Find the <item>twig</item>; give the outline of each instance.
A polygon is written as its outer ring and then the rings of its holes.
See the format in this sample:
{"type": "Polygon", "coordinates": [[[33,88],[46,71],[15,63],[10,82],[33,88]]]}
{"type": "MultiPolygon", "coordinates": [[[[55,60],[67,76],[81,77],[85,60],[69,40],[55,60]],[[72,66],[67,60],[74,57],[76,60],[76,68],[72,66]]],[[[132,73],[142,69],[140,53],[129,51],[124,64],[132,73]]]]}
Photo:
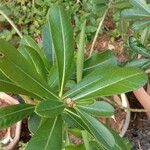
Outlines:
{"type": "Polygon", "coordinates": [[[142,150],[141,145],[139,139],[138,142],[139,150],[142,150]]]}
{"type": "Polygon", "coordinates": [[[21,33],[17,28],[16,26],[10,18],[1,10],[0,9],[0,14],[9,22],[16,32],[20,37],[21,39],[23,37],[21,33]]]}
{"type": "Polygon", "coordinates": [[[122,107],[124,106],[119,105],[115,102],[111,101],[109,98],[105,97],[100,97],[105,100],[109,103],[113,105],[115,107],[125,110],[132,112],[150,112],[150,109],[135,109],[127,107],[122,107]]]}
{"type": "Polygon", "coordinates": [[[112,0],[110,0],[109,5],[108,3],[108,7],[104,13],[100,21],[95,35],[90,49],[89,56],[90,58],[92,54],[92,53],[94,49],[94,48],[98,35],[103,23],[109,9],[110,9],[112,2],[112,0]]]}

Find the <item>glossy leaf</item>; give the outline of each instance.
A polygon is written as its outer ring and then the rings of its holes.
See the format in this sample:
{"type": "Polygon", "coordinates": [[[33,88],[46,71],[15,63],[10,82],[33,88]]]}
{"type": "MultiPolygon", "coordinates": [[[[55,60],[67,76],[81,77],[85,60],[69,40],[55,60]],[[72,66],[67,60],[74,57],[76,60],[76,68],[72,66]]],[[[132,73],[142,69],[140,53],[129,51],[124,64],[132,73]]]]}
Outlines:
{"type": "Polygon", "coordinates": [[[25,36],[21,39],[20,43],[21,45],[25,45],[30,47],[36,50],[38,54],[42,57],[45,56],[42,54],[44,54],[42,50],[36,42],[29,36],[25,36]]]}
{"type": "Polygon", "coordinates": [[[57,60],[58,69],[59,75],[59,81],[61,94],[60,94],[61,96],[63,92],[63,88],[67,80],[70,76],[72,66],[73,56],[74,47],[73,40],[73,33],[72,28],[70,22],[66,13],[62,7],[54,6],[49,10],[48,19],[48,21],[51,33],[53,42],[54,44],[54,48],[57,60]]]}
{"type": "Polygon", "coordinates": [[[55,118],[50,118],[45,120],[47,121],[43,122],[43,123],[34,135],[27,146],[26,150],[37,150],[35,149],[44,150],[61,150],[62,148],[62,125],[63,123],[61,117],[57,117],[55,118]]]}
{"type": "MultiPolygon", "coordinates": [[[[47,83],[43,80],[41,76],[38,75],[34,67],[29,63],[26,60],[20,53],[20,52],[6,42],[2,40],[0,40],[1,49],[0,51],[3,55],[4,56],[0,58],[0,68],[5,74],[10,79],[17,85],[30,92],[39,97],[39,99],[51,98],[54,99],[59,99],[51,90],[47,83]]],[[[19,92],[18,94],[20,94],[19,92]]]]}
{"type": "Polygon", "coordinates": [[[49,86],[53,89],[58,89],[59,87],[59,77],[57,69],[57,66],[55,65],[53,65],[50,70],[48,77],[48,82],[49,86]]]}
{"type": "Polygon", "coordinates": [[[94,116],[95,117],[106,117],[104,118],[108,117],[112,117],[112,116],[114,113],[114,108],[108,103],[104,101],[98,101],[93,104],[86,106],[77,105],[76,107],[81,110],[85,112],[90,115],[94,116]]]}
{"type": "Polygon", "coordinates": [[[52,37],[52,34],[50,24],[48,20],[48,23],[45,24],[42,29],[42,33],[43,47],[47,58],[49,63],[53,65],[54,65],[55,61],[55,56],[56,58],[55,53],[52,37]]]}
{"type": "Polygon", "coordinates": [[[84,105],[82,106],[89,105],[93,104],[97,101],[93,98],[89,98],[91,99],[81,99],[81,100],[76,102],[77,105],[84,105]]]}
{"type": "Polygon", "coordinates": [[[19,105],[14,105],[3,108],[0,109],[0,127],[1,129],[4,128],[8,127],[17,122],[26,117],[32,113],[33,113],[34,109],[34,106],[33,105],[25,104],[17,104],[19,105]]]}
{"type": "Polygon", "coordinates": [[[16,85],[2,73],[1,69],[0,72],[0,91],[7,92],[15,93],[15,94],[19,93],[23,95],[27,95],[33,97],[38,98],[36,95],[28,91],[27,91],[24,89],[16,85]]]}
{"type": "Polygon", "coordinates": [[[82,130],[87,129],[88,130],[86,126],[83,122],[79,116],[79,115],[72,111],[67,109],[67,110],[64,111],[62,115],[63,117],[63,119],[68,126],[72,128],[77,128],[82,130]]]}
{"type": "Polygon", "coordinates": [[[113,136],[109,130],[101,123],[94,118],[89,115],[83,111],[82,111],[79,109],[77,109],[77,110],[83,121],[87,126],[89,129],[91,133],[102,146],[108,149],[112,149],[115,145],[115,140],[113,136]]]}
{"type": "Polygon", "coordinates": [[[21,47],[23,45],[24,46],[25,45],[30,47],[37,51],[37,52],[43,60],[44,62],[44,63],[48,69],[50,68],[50,64],[48,64],[48,61],[44,53],[43,49],[41,49],[37,43],[29,36],[25,36],[21,39],[20,43],[21,47]]]}
{"type": "Polygon", "coordinates": [[[61,114],[65,107],[63,102],[55,101],[45,100],[47,101],[42,101],[37,104],[36,109],[37,110],[35,110],[37,114],[43,117],[47,117],[49,118],[53,117],[53,118],[60,114],[61,114]]]}
{"type": "Polygon", "coordinates": [[[36,70],[37,72],[38,73],[42,76],[44,80],[47,80],[47,71],[44,65],[44,63],[40,56],[35,49],[32,48],[28,46],[23,46],[19,48],[19,52],[23,55],[28,62],[32,64],[36,70]]]}
{"type": "Polygon", "coordinates": [[[96,69],[100,68],[101,67],[105,67],[103,66],[109,65],[116,66],[117,64],[117,60],[116,58],[111,51],[104,51],[106,52],[97,53],[93,55],[92,56],[91,58],[87,59],[84,63],[84,67],[83,72],[84,70],[84,75],[85,75],[96,69]]]}
{"type": "Polygon", "coordinates": [[[74,100],[76,100],[95,97],[100,96],[109,96],[117,94],[122,93],[128,92],[136,89],[144,85],[147,81],[147,76],[144,72],[134,68],[128,68],[110,67],[106,67],[104,68],[98,69],[94,71],[83,79],[83,80],[72,89],[65,94],[64,98],[69,97],[73,99],[74,100]]]}
{"type": "Polygon", "coordinates": [[[135,38],[131,36],[130,38],[129,36],[129,45],[131,49],[132,50],[137,53],[149,58],[150,58],[150,50],[148,49],[135,38]]]}
{"type": "Polygon", "coordinates": [[[80,35],[79,44],[77,54],[77,58],[76,63],[77,69],[76,67],[77,71],[77,82],[81,82],[80,81],[82,78],[83,71],[84,59],[85,44],[85,33],[86,21],[85,21],[82,26],[81,32],[80,35]]]}
{"type": "Polygon", "coordinates": [[[39,116],[35,113],[31,114],[28,120],[28,127],[29,131],[33,134],[31,135],[35,134],[35,133],[38,129],[41,123],[41,117],[39,116]]]}

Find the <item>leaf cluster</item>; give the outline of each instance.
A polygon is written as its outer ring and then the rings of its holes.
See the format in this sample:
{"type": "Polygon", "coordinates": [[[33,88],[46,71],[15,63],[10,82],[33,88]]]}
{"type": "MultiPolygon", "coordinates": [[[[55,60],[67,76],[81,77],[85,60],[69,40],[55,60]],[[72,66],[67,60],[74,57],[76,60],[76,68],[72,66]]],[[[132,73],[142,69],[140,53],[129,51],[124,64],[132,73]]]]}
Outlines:
{"type": "Polygon", "coordinates": [[[29,123],[29,127],[33,135],[26,149],[31,150],[37,149],[42,150],[56,150],[67,149],[69,145],[73,148],[67,141],[66,135],[68,128],[71,129],[75,128],[79,130],[86,130],[91,137],[89,143],[95,143],[97,150],[102,149],[115,150],[117,149],[126,150],[130,149],[124,139],[120,138],[118,134],[104,124],[98,121],[96,117],[113,117],[114,109],[110,104],[104,101],[96,101],[97,97],[107,96],[111,96],[115,94],[125,93],[136,89],[144,85],[147,81],[147,75],[142,71],[138,69],[130,67],[121,68],[117,66],[117,62],[115,57],[110,50],[102,53],[93,54],[91,58],[84,58],[84,53],[85,49],[84,42],[86,27],[86,23],[83,24],[77,49],[78,54],[76,59],[74,34],[70,18],[63,7],[56,5],[49,9],[46,22],[42,29],[42,36],[43,42],[41,47],[31,38],[28,36],[23,38],[18,49],[15,48],[7,42],[3,40],[0,40],[0,91],[9,92],[28,96],[30,99],[26,99],[26,103],[7,107],[0,109],[0,128],[5,128],[24,118],[25,117],[30,116],[29,123]]]}

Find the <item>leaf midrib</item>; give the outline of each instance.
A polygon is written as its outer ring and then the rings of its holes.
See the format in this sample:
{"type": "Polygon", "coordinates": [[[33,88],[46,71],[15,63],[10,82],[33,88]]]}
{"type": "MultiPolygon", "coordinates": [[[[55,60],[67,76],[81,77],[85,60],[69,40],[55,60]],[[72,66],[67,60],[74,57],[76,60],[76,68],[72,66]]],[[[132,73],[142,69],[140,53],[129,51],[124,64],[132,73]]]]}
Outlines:
{"type": "Polygon", "coordinates": [[[55,119],[52,127],[49,134],[48,139],[44,148],[44,150],[47,150],[50,140],[54,130],[56,122],[57,122],[58,117],[55,118],[55,119]]]}
{"type": "MultiPolygon", "coordinates": [[[[90,123],[89,120],[85,117],[79,109],[78,108],[78,112],[83,115],[81,116],[84,117],[84,120],[85,118],[88,123],[89,122],[90,125],[94,128],[97,134],[100,135],[97,130],[97,128],[95,128],[95,125],[94,127],[92,123],[91,125],[91,121],[90,123]]],[[[89,126],[87,126],[90,131],[92,134],[98,141],[99,142],[98,138],[95,136],[89,126]]],[[[104,138],[105,137],[100,136],[102,140],[103,139],[108,145],[110,144],[107,142],[106,141],[108,140],[104,138]]],[[[86,122],[83,120],[82,121],[86,124],[86,122]]],[[[102,145],[107,149],[104,144],[102,145]]]]}
{"type": "Polygon", "coordinates": [[[141,74],[144,74],[142,73],[139,73],[131,75],[126,78],[120,79],[122,80],[118,80],[115,82],[110,83],[112,84],[107,84],[101,87],[96,89],[97,90],[90,91],[90,92],[83,95],[73,97],[73,99],[79,99],[88,95],[99,90],[110,86],[114,84],[118,84],[117,83],[122,81],[125,80],[126,80],[133,77],[137,76],[141,74]]]}
{"type": "Polygon", "coordinates": [[[63,43],[63,50],[64,48],[63,53],[63,72],[62,76],[61,89],[60,90],[62,95],[65,80],[66,64],[66,46],[64,34],[64,30],[62,18],[60,9],[59,8],[59,13],[61,28],[62,37],[63,43]]]}
{"type": "Polygon", "coordinates": [[[110,59],[112,58],[108,59],[97,64],[93,65],[92,65],[89,67],[83,69],[83,71],[85,71],[96,67],[104,64],[104,63],[110,61],[108,60],[112,60],[110,59]]]}
{"type": "MultiPolygon", "coordinates": [[[[41,112],[50,111],[60,108],[64,106],[64,104],[60,105],[56,107],[53,107],[51,110],[50,108],[48,109],[49,108],[42,110],[44,109],[40,110],[40,109],[37,111],[41,112]]],[[[38,107],[37,108],[38,110],[38,107]]]]}
{"type": "Polygon", "coordinates": [[[82,106],[77,106],[80,108],[86,109],[87,110],[91,110],[95,112],[103,113],[108,112],[106,113],[111,112],[109,113],[113,112],[106,109],[100,108],[100,109],[98,108],[94,109],[94,108],[82,106]],[[103,112],[100,112],[101,111],[103,112]]]}
{"type": "Polygon", "coordinates": [[[26,108],[13,112],[10,113],[2,116],[0,116],[0,120],[1,119],[8,116],[18,113],[24,111],[31,109],[33,109],[35,107],[33,106],[26,108]]]}
{"type": "MultiPolygon", "coordinates": [[[[3,83],[9,84],[18,88],[20,88],[20,90],[24,90],[25,92],[29,92],[30,93],[30,91],[27,90],[23,88],[18,85],[13,84],[13,82],[0,79],[0,82],[4,82],[3,83]]],[[[34,95],[38,97],[44,99],[41,97],[37,94],[31,92],[33,95],[34,95]]],[[[20,94],[19,92],[18,94],[20,94]]]]}
{"type": "MultiPolygon", "coordinates": [[[[21,71],[27,76],[41,87],[50,94],[59,100],[60,100],[60,98],[56,96],[56,95],[51,92],[40,83],[36,80],[33,78],[32,77],[32,76],[28,74],[21,68],[19,67],[21,66],[19,66],[15,63],[12,61],[11,61],[16,67],[17,68],[21,71]]],[[[40,98],[42,98],[41,96],[40,98]]]]}

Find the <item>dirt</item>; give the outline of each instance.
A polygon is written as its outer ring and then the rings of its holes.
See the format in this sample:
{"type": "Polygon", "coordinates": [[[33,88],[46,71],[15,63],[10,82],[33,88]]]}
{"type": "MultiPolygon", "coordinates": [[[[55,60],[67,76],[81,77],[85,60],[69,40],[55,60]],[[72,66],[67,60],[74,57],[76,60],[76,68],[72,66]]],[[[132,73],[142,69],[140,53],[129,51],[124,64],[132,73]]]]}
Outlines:
{"type": "Polygon", "coordinates": [[[119,133],[121,131],[123,123],[124,123],[124,120],[126,116],[126,113],[120,109],[117,109],[115,112],[115,120],[110,118],[106,120],[106,123],[112,128],[119,133]]]}
{"type": "MultiPolygon", "coordinates": [[[[128,52],[123,46],[123,42],[120,37],[117,37],[113,39],[110,38],[112,37],[110,37],[105,33],[99,35],[95,44],[94,49],[96,52],[100,52],[108,50],[108,49],[112,51],[116,56],[118,60],[118,62],[126,62],[128,59],[128,52]]],[[[89,51],[91,47],[92,41],[87,45],[87,50],[89,51]]]]}
{"type": "Polygon", "coordinates": [[[28,128],[28,120],[26,117],[22,122],[22,126],[21,130],[20,141],[24,142],[22,143],[26,143],[31,139],[31,135],[28,128]]]}
{"type": "MultiPolygon", "coordinates": [[[[126,137],[127,137],[132,144],[133,148],[133,150],[150,150],[150,119],[149,121],[145,113],[133,113],[132,111],[131,115],[131,119],[129,127],[125,136],[126,137]]],[[[142,109],[142,106],[140,104],[133,95],[134,94],[129,94],[128,96],[130,99],[130,107],[133,108],[137,108],[142,109]]]]}

